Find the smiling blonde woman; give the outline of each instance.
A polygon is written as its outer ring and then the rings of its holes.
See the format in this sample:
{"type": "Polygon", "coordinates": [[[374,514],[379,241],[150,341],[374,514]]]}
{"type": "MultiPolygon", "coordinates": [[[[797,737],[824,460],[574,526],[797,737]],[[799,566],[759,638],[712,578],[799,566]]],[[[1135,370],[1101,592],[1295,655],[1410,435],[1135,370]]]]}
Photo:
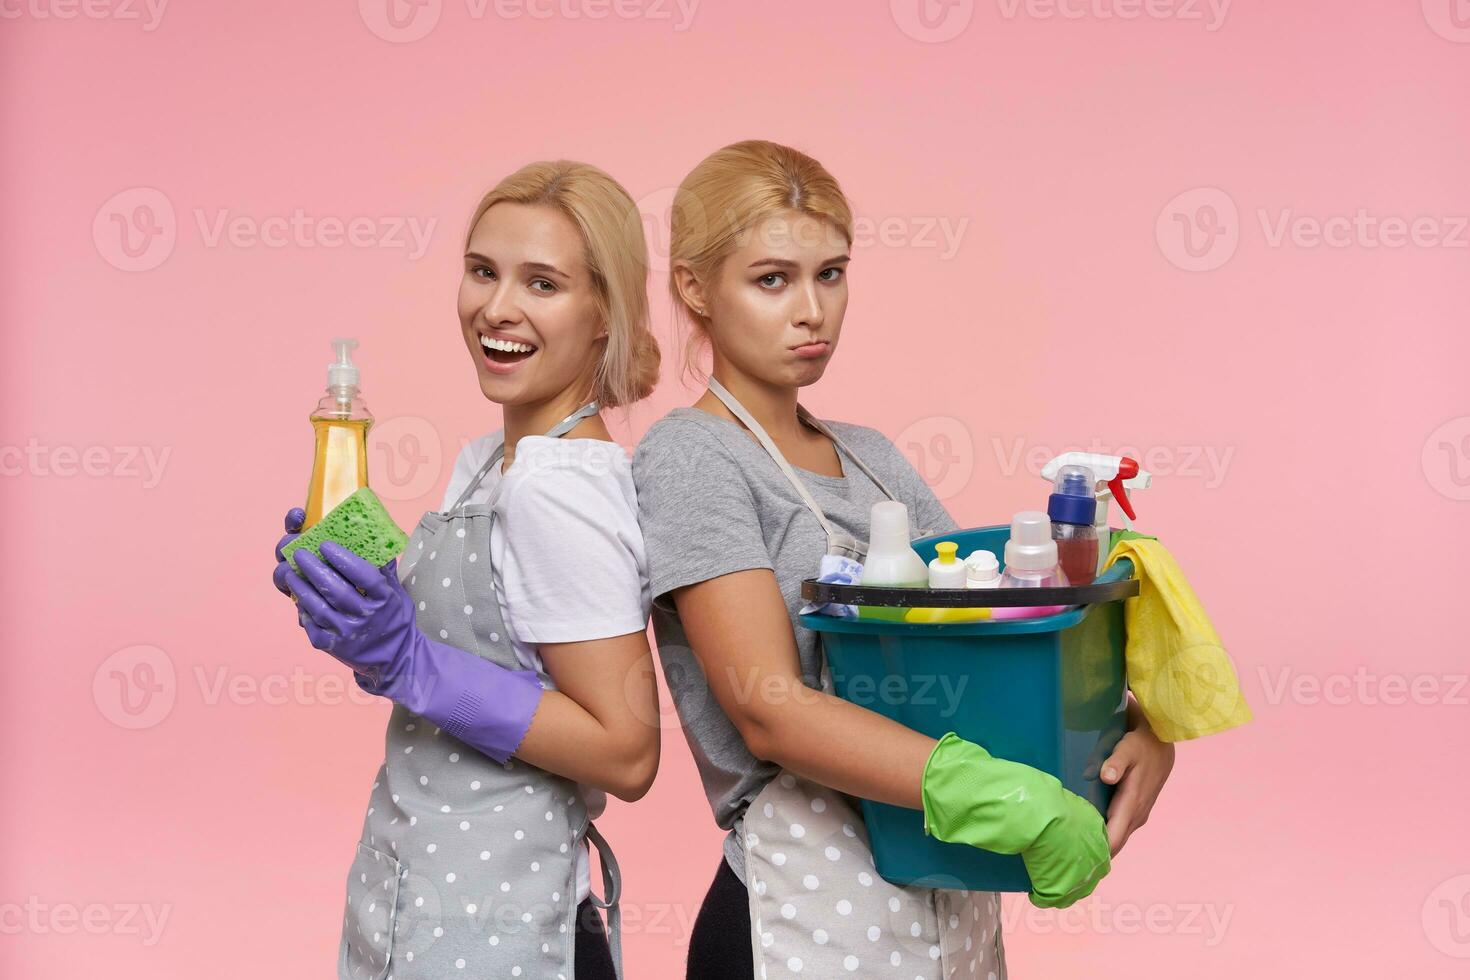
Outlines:
{"type": "MultiPolygon", "coordinates": [[[[636,208],[626,192],[606,174],[583,163],[535,163],[507,177],[479,202],[470,222],[458,295],[459,329],[483,395],[503,409],[504,426],[467,445],[455,464],[442,509],[424,514],[401,559],[380,570],[329,542],[317,556],[299,550],[300,575],[277,556],[276,585],[299,600],[298,618],[313,645],[352,667],[363,688],[394,700],[385,749],[351,870],[337,973],[345,980],[471,977],[604,978],[620,976],[617,864],[591,820],[601,814],[609,792],[631,801],[647,792],[658,765],[657,699],[646,632],[650,590],[628,454],[612,440],[598,410],[642,399],[655,383],[660,355],[647,323],[646,252],[636,208]],[[599,901],[590,891],[588,840],[600,849],[606,897],[599,901]],[[595,907],[608,908],[608,937],[595,907]]],[[[294,509],[286,520],[289,542],[304,516],[294,509]]]]}

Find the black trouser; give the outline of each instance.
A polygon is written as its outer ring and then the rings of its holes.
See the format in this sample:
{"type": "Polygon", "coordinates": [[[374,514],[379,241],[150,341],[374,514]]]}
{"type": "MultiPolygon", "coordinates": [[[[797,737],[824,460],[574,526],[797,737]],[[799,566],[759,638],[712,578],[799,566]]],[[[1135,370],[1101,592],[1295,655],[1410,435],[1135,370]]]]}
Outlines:
{"type": "Polygon", "coordinates": [[[577,980],[617,980],[609,946],[601,917],[589,899],[583,900],[577,908],[574,953],[574,974],[577,980]]]}
{"type": "Polygon", "coordinates": [[[704,899],[692,932],[687,961],[686,980],[750,980],[754,973],[749,910],[747,891],[723,857],[714,879],[704,899]]]}

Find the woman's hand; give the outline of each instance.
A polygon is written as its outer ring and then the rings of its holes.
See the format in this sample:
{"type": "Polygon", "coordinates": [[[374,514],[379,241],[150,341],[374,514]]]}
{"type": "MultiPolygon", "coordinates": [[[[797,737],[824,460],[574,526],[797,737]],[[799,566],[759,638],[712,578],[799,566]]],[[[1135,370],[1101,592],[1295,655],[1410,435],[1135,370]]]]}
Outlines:
{"type": "Polygon", "coordinates": [[[1157,738],[1136,704],[1130,699],[1128,710],[1130,729],[1117,744],[1112,753],[1102,764],[1101,780],[1117,787],[1108,811],[1107,831],[1111,853],[1116,856],[1133,832],[1144,825],[1173,767],[1175,756],[1174,746],[1157,738]]]}

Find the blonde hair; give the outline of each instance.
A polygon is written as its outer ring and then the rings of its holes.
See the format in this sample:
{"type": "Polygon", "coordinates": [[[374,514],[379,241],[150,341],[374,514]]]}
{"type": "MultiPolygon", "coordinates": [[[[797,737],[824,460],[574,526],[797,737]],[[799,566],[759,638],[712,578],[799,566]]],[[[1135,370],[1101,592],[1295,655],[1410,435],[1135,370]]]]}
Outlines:
{"type": "Polygon", "coordinates": [[[553,207],[569,217],[580,231],[585,247],[584,257],[593,278],[599,313],[609,336],[595,373],[591,395],[604,407],[628,405],[649,396],[657,383],[661,353],[650,327],[647,288],[648,259],[641,215],[633,199],[619,183],[597,167],[574,161],[558,160],[530,163],[502,180],[482,198],[469,221],[465,246],[479,220],[495,204],[505,202],[553,207]]]}
{"type": "Polygon", "coordinates": [[[675,263],[685,262],[700,281],[710,282],[724,260],[741,244],[741,237],[759,222],[777,213],[794,212],[822,218],[832,223],[852,244],[853,222],[850,204],[834,177],[815,159],[793,148],[765,140],[748,140],[729,145],[707,156],[682,180],[672,205],[669,286],[676,316],[687,320],[690,327],[683,353],[683,373],[697,373],[694,363],[702,344],[709,341],[708,318],[689,307],[678,290],[675,263]]]}

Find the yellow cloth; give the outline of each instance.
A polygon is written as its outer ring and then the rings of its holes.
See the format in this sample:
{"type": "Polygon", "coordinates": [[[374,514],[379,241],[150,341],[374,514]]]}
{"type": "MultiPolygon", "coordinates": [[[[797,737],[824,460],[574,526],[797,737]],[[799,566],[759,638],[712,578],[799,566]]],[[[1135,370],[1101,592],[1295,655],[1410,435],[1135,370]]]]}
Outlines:
{"type": "Polygon", "coordinates": [[[1233,665],[1209,619],[1172,555],[1154,539],[1134,538],[1118,542],[1108,556],[1107,566],[1124,557],[1132,559],[1140,585],[1140,596],[1125,600],[1126,663],[1129,685],[1156,736],[1166,742],[1176,742],[1214,734],[1249,722],[1253,716],[1243,697],[1233,665]]]}

